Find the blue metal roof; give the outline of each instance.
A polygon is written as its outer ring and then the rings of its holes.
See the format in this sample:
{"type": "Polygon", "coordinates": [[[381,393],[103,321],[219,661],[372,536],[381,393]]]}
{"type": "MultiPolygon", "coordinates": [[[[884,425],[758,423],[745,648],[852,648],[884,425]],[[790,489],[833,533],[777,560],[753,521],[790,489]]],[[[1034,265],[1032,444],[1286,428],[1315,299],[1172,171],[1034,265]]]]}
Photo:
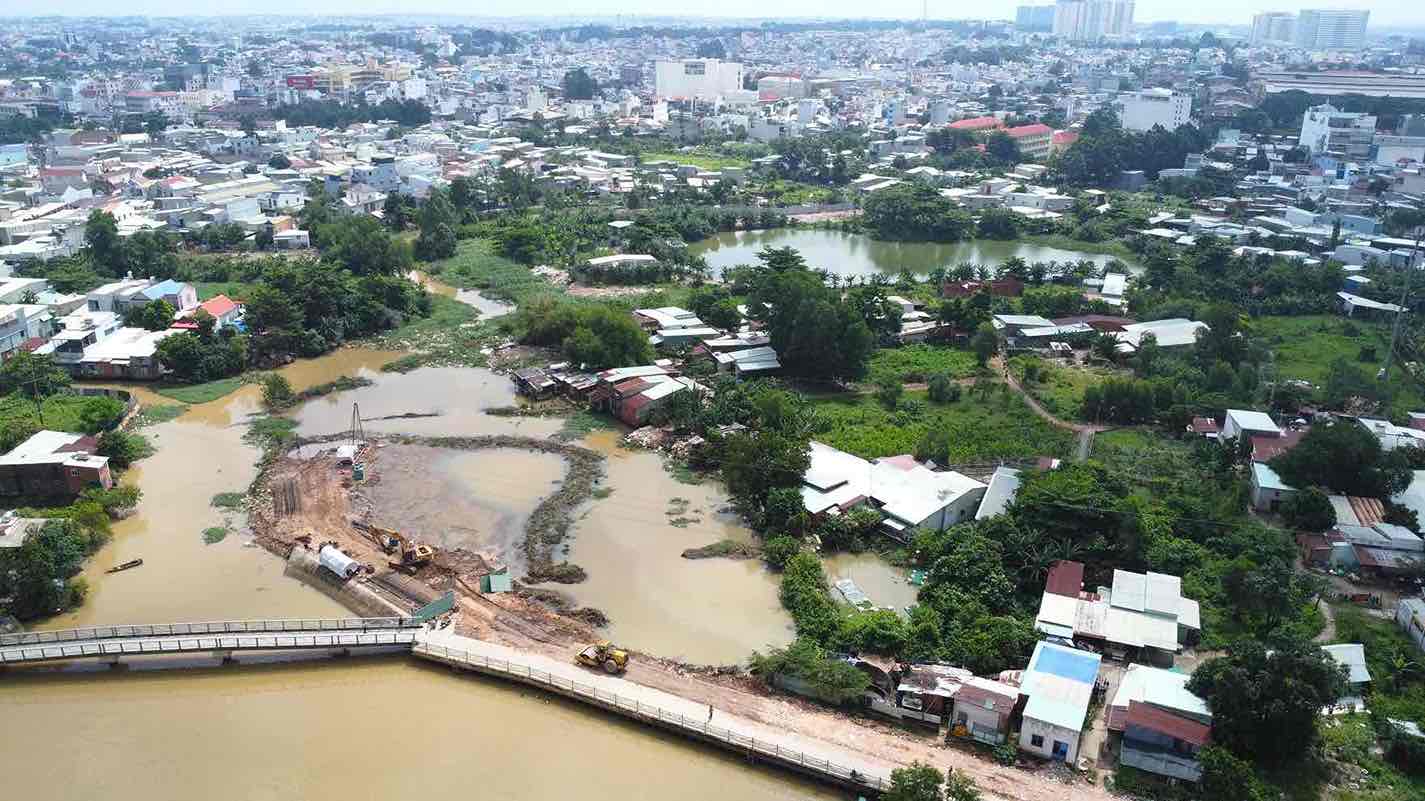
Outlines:
{"type": "Polygon", "coordinates": [[[1044,673],[1055,675],[1085,684],[1095,683],[1098,674],[1100,659],[1098,655],[1049,643],[1040,643],[1036,650],[1029,669],[1044,673]]]}

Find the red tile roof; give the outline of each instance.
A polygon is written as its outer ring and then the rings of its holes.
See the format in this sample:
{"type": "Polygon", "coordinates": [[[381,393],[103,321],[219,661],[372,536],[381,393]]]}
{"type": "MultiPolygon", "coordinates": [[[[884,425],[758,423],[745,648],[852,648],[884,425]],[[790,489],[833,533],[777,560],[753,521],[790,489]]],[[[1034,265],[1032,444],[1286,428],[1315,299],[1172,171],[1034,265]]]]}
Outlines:
{"type": "Polygon", "coordinates": [[[1077,141],[1080,137],[1079,133],[1072,131],[1057,131],[1052,136],[1051,140],[1054,145],[1069,145],[1077,141]]]}
{"type": "Polygon", "coordinates": [[[1082,587],[1084,571],[1084,565],[1074,561],[1062,560],[1057,562],[1051,567],[1046,580],[1046,592],[1067,597],[1078,598],[1082,587]]]}
{"type": "Polygon", "coordinates": [[[1002,693],[992,691],[987,688],[966,684],[955,695],[956,704],[964,703],[982,709],[989,710],[1001,715],[1008,714],[1013,708],[1017,702],[1018,698],[1008,696],[1002,693]]]}
{"type": "Polygon", "coordinates": [[[1199,746],[1206,745],[1210,740],[1210,727],[1199,722],[1181,717],[1153,706],[1136,701],[1131,701],[1126,719],[1127,726],[1137,726],[1153,731],[1199,746]]]}
{"type": "Polygon", "coordinates": [[[984,130],[998,128],[1002,127],[1002,123],[997,117],[991,116],[981,116],[957,121],[949,124],[949,128],[960,130],[984,130]]]}
{"type": "Polygon", "coordinates": [[[199,307],[211,315],[216,318],[235,310],[237,308],[237,304],[225,295],[220,294],[201,304],[199,307]]]}
{"type": "Polygon", "coordinates": [[[1053,133],[1053,129],[1048,126],[1041,123],[1035,123],[1027,125],[1019,126],[1006,129],[1005,133],[1014,138],[1049,135],[1053,133]]]}
{"type": "Polygon", "coordinates": [[[1347,500],[1352,510],[1360,521],[1361,525],[1369,526],[1375,523],[1384,522],[1385,510],[1382,502],[1378,499],[1352,496],[1348,496],[1347,500]]]}
{"type": "Polygon", "coordinates": [[[1277,437],[1255,436],[1251,438],[1252,448],[1252,457],[1254,462],[1266,462],[1296,446],[1300,441],[1305,432],[1299,431],[1285,430],[1277,437]]]}
{"type": "Polygon", "coordinates": [[[1191,431],[1199,434],[1220,433],[1220,427],[1214,419],[1205,417],[1194,417],[1190,426],[1191,431]]]}

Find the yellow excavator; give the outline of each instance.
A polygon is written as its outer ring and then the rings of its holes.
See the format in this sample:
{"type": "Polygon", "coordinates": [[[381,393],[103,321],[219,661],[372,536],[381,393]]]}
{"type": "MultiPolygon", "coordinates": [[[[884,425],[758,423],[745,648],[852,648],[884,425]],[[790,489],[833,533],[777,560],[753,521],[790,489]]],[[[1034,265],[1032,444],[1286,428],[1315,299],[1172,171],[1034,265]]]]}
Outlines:
{"type": "Polygon", "coordinates": [[[408,572],[413,572],[429,563],[435,554],[434,547],[412,541],[397,531],[372,525],[368,528],[369,533],[386,554],[399,554],[401,561],[389,563],[392,568],[408,572]]]}
{"type": "Polygon", "coordinates": [[[627,651],[616,647],[607,641],[602,641],[596,644],[588,646],[578,653],[576,657],[576,663],[583,666],[603,670],[610,675],[623,673],[626,669],[629,656],[627,651]]]}

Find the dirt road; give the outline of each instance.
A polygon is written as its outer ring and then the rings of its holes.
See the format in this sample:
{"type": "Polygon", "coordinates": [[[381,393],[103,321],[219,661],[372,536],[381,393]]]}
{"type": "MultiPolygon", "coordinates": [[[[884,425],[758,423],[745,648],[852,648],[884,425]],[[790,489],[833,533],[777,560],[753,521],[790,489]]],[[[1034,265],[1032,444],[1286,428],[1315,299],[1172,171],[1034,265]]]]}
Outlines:
{"type": "Polygon", "coordinates": [[[992,361],[993,366],[1000,371],[1005,382],[1018,393],[1035,413],[1055,427],[1075,432],[1076,436],[1075,461],[1082,461],[1088,458],[1095,434],[1112,429],[1109,426],[1075,423],[1061,419],[1050,412],[1030,393],[1024,388],[1008,369],[1002,357],[996,356],[992,361]]]}

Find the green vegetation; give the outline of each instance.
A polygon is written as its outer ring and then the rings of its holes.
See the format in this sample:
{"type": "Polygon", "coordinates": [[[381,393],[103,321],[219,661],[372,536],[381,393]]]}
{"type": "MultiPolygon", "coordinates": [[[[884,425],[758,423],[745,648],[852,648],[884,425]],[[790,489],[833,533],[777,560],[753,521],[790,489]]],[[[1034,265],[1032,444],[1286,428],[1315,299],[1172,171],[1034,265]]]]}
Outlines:
{"type": "Polygon", "coordinates": [[[1425,657],[1393,621],[1375,617],[1352,605],[1338,604],[1333,606],[1337,643],[1363,643],[1369,670],[1373,679],[1366,698],[1368,707],[1377,716],[1413,721],[1425,728],[1425,657]]]}
{"type": "Polygon", "coordinates": [[[103,396],[85,396],[60,392],[42,397],[37,410],[35,399],[25,392],[12,392],[0,398],[0,450],[8,450],[41,429],[94,434],[116,425],[125,408],[121,401],[103,396]]]}
{"type": "Polygon", "coordinates": [[[1115,375],[1112,371],[1093,367],[1069,367],[1032,355],[1020,355],[1010,359],[1009,364],[1021,386],[1031,393],[1049,412],[1062,419],[1069,420],[1084,419],[1084,398],[1088,389],[1115,375]]]}
{"type": "Polygon", "coordinates": [[[415,354],[409,354],[383,364],[379,369],[383,372],[408,373],[423,366],[424,362],[423,358],[419,355],[415,354]]]}
{"type": "Polygon", "coordinates": [[[786,648],[774,648],[763,654],[754,652],[751,658],[751,672],[771,683],[778,677],[789,678],[806,687],[808,692],[817,698],[831,704],[845,704],[860,698],[870,684],[869,677],[845,661],[830,657],[821,647],[811,640],[799,638],[786,648]]]}
{"type": "Polygon", "coordinates": [[[993,459],[1067,455],[1071,448],[1072,434],[1054,427],[1032,412],[1018,395],[1009,391],[1002,383],[986,381],[968,388],[959,401],[945,404],[929,403],[926,392],[907,392],[895,411],[890,411],[871,397],[838,395],[811,397],[818,419],[817,440],[868,459],[910,453],[935,459],[939,464],[959,464],[989,461],[993,459]]]}
{"type": "Polygon", "coordinates": [[[203,529],[202,536],[204,543],[209,545],[216,544],[225,539],[229,532],[227,528],[223,526],[214,526],[203,529]]]}
{"type": "Polygon", "coordinates": [[[397,361],[407,370],[426,365],[441,366],[486,366],[488,357],[479,350],[495,336],[495,332],[476,324],[478,314],[473,308],[452,298],[438,295],[430,295],[430,314],[422,317],[409,317],[402,325],[369,338],[366,343],[374,347],[392,350],[413,351],[411,355],[397,361]]]}
{"type": "Polygon", "coordinates": [[[932,374],[942,373],[954,378],[968,377],[975,373],[975,356],[970,352],[947,347],[922,344],[915,344],[896,348],[881,348],[873,352],[867,366],[867,377],[873,384],[888,376],[904,382],[926,382],[932,374]]]}
{"type": "Polygon", "coordinates": [[[706,170],[715,171],[730,167],[737,168],[745,168],[751,163],[745,159],[724,155],[701,149],[691,151],[663,152],[648,152],[641,154],[640,159],[641,163],[645,164],[656,161],[671,161],[679,164],[690,165],[706,170]]]}
{"type": "Polygon", "coordinates": [[[167,422],[179,417],[188,410],[188,405],[175,403],[176,404],[164,404],[142,406],[139,413],[134,419],[133,428],[138,429],[167,422]]]}
{"type": "Polygon", "coordinates": [[[222,492],[214,495],[211,500],[211,505],[217,508],[234,510],[242,508],[245,502],[246,494],[241,492],[222,492]]]}
{"type": "Polygon", "coordinates": [[[163,396],[188,404],[198,404],[207,403],[223,397],[235,391],[248,382],[245,378],[236,376],[192,385],[177,385],[155,386],[154,391],[163,396]]]}
{"type": "Polygon", "coordinates": [[[280,417],[262,417],[252,420],[247,431],[243,435],[244,440],[268,450],[279,448],[294,437],[297,425],[296,421],[280,417]]]}
{"type": "Polygon", "coordinates": [[[531,272],[528,267],[497,254],[496,243],[489,239],[474,238],[460,240],[452,257],[427,264],[424,269],[446,283],[459,288],[479,289],[482,295],[489,298],[514,302],[520,302],[535,294],[552,290],[549,284],[531,272]]]}

